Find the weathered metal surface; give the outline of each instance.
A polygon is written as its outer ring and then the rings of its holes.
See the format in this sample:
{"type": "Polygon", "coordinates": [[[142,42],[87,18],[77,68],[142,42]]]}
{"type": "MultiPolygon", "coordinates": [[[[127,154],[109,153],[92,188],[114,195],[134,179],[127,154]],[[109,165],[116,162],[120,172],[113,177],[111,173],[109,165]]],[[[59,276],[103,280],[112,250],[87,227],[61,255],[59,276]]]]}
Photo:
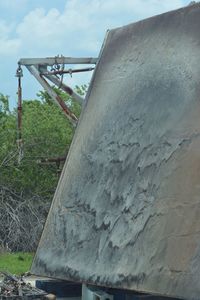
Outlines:
{"type": "Polygon", "coordinates": [[[21,131],[22,127],[22,94],[21,79],[23,76],[23,72],[21,66],[19,65],[16,71],[16,76],[18,79],[18,92],[17,90],[18,99],[17,116],[17,123],[18,139],[18,143],[21,143],[22,141],[22,135],[21,131]]]}
{"type": "Polygon", "coordinates": [[[87,57],[76,58],[60,56],[55,56],[57,57],[38,58],[22,58],[19,60],[19,64],[28,66],[29,65],[46,65],[50,66],[56,64],[96,64],[97,62],[97,58],[91,57],[85,58],[87,57]]]}
{"type": "MultiPolygon", "coordinates": [[[[63,83],[56,75],[60,74],[61,75],[65,74],[69,74],[94,70],[94,68],[89,68],[70,70],[72,69],[65,70],[64,68],[65,64],[97,64],[97,58],[88,57],[82,58],[76,58],[60,56],[54,56],[56,57],[38,58],[24,58],[20,59],[18,63],[21,69],[21,65],[25,66],[39,82],[47,92],[49,95],[61,108],[67,117],[75,124],[73,121],[77,121],[76,115],[74,119],[74,117],[65,104],[61,98],[58,104],[55,96],[55,92],[44,78],[43,75],[49,80],[61,88],[67,93],[71,96],[82,105],[84,102],[84,98],[77,93],[70,87],[63,83]],[[54,71],[50,71],[46,68],[49,66],[53,67],[54,71]],[[61,106],[60,102],[63,102],[61,106]],[[64,110],[63,108],[64,105],[64,110]]],[[[19,71],[16,76],[19,77],[19,71]]]]}
{"type": "Polygon", "coordinates": [[[87,282],[98,285],[128,289],[186,299],[199,299],[200,291],[200,5],[197,4],[120,28],[109,32],[91,84],[87,102],[76,132],[53,202],[32,268],[32,273],[53,277],[87,282]]]}
{"type": "MultiPolygon", "coordinates": [[[[70,109],[67,106],[64,101],[52,88],[46,80],[40,73],[36,67],[34,66],[29,66],[29,65],[25,67],[30,71],[30,72],[38,81],[47,92],[49,95],[54,101],[62,110],[65,115],[75,127],[76,125],[78,120],[74,113],[72,113],[70,109]]],[[[73,90],[72,93],[73,95],[73,90]]]]}
{"type": "Polygon", "coordinates": [[[48,71],[48,70],[41,73],[41,75],[57,75],[68,74],[72,75],[74,73],[78,73],[92,71],[94,70],[94,68],[88,67],[89,68],[73,69],[62,70],[48,71]]]}
{"type": "Polygon", "coordinates": [[[82,105],[83,105],[84,101],[84,98],[82,97],[77,93],[70,87],[65,84],[59,79],[58,80],[57,76],[53,75],[45,75],[45,77],[56,85],[68,94],[73,97],[76,101],[82,105]]]}

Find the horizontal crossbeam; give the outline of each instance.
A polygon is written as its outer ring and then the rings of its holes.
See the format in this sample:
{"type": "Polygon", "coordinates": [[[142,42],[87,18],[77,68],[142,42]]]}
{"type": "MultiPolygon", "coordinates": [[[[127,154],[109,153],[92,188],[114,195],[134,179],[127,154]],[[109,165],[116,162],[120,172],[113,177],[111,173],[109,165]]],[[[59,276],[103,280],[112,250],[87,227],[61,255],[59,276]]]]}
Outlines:
{"type": "Polygon", "coordinates": [[[52,66],[56,64],[96,64],[98,59],[98,58],[91,57],[81,58],[77,58],[60,56],[59,57],[55,57],[39,58],[21,58],[18,63],[22,65],[28,66],[31,65],[41,65],[52,66]]]}

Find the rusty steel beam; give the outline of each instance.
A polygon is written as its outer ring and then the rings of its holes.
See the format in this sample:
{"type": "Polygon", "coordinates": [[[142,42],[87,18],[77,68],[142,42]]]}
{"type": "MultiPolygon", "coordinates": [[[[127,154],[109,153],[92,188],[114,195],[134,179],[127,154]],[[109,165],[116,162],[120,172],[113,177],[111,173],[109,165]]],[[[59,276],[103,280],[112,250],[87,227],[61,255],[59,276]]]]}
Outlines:
{"type": "MultiPolygon", "coordinates": [[[[66,73],[70,74],[74,73],[90,71],[94,70],[94,68],[88,67],[87,68],[71,70],[72,69],[64,70],[63,68],[65,64],[96,64],[98,59],[99,58],[75,58],[60,56],[55,57],[39,58],[23,58],[19,60],[18,64],[26,66],[28,70],[32,73],[45,89],[48,89],[48,93],[53,95],[55,101],[59,103],[59,105],[65,113],[65,114],[69,116],[68,111],[65,106],[67,106],[62,103],[62,99],[55,98],[55,94],[50,85],[45,80],[42,76],[43,75],[49,80],[71,96],[82,105],[85,99],[78,94],[74,90],[62,82],[56,75],[60,74],[62,75],[66,73]],[[54,66],[59,69],[52,71],[48,71],[47,68],[49,66],[54,66]]],[[[74,119],[73,115],[71,119],[74,119]]]]}
{"type": "Polygon", "coordinates": [[[66,116],[71,122],[73,125],[75,127],[78,121],[77,117],[72,113],[60,96],[57,95],[57,94],[51,87],[45,79],[41,76],[39,71],[38,70],[35,66],[26,66],[26,67],[30,72],[38,81],[47,92],[49,95],[54,101],[62,110],[66,116]]]}
{"type": "Polygon", "coordinates": [[[77,93],[70,87],[65,84],[61,81],[60,80],[59,78],[54,75],[45,75],[45,77],[60,88],[72,97],[78,102],[79,102],[82,106],[84,102],[84,98],[82,97],[77,93]]]}
{"type": "Polygon", "coordinates": [[[92,71],[95,69],[93,68],[84,68],[80,69],[73,69],[63,70],[47,71],[41,72],[41,75],[56,75],[69,74],[78,73],[92,71]]]}
{"type": "Polygon", "coordinates": [[[19,146],[22,142],[22,94],[21,79],[23,76],[23,74],[21,66],[19,65],[17,70],[16,72],[16,76],[18,79],[18,92],[17,90],[18,100],[17,115],[18,137],[17,142],[19,146]]]}

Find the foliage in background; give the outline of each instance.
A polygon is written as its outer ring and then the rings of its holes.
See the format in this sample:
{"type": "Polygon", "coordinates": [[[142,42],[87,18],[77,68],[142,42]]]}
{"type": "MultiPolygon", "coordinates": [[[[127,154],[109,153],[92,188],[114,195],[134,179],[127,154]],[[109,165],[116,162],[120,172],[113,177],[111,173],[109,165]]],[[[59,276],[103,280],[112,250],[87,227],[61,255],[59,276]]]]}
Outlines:
{"type": "Polygon", "coordinates": [[[6,96],[1,93],[0,94],[0,114],[7,114],[9,111],[9,96],[6,95],[6,96]]]}
{"type": "MultiPolygon", "coordinates": [[[[0,211],[0,218],[5,224],[1,223],[0,240],[0,246],[5,246],[14,251],[18,250],[23,251],[33,251],[39,238],[50,203],[53,197],[63,164],[43,162],[51,158],[64,157],[67,155],[74,133],[74,128],[57,105],[54,104],[46,92],[42,91],[38,93],[38,99],[30,101],[23,101],[22,126],[22,139],[23,137],[22,151],[23,155],[19,156],[19,150],[16,142],[17,136],[17,110],[9,111],[9,97],[0,94],[0,140],[1,144],[0,151],[0,193],[3,207],[0,211]],[[32,231],[31,225],[36,223],[40,225],[33,236],[31,241],[25,245],[23,239],[26,229],[26,235],[32,231]],[[31,211],[32,219],[27,219],[26,213],[31,211]],[[16,243],[13,243],[13,237],[16,233],[16,243]],[[19,157],[21,160],[19,164],[19,157]]],[[[59,89],[55,88],[55,90],[62,98],[78,118],[81,111],[80,105],[59,89]]],[[[86,90],[86,86],[75,88],[80,95],[85,95],[86,90]]]]}
{"type": "MultiPolygon", "coordinates": [[[[22,132],[23,144],[23,155],[20,165],[18,162],[18,155],[19,153],[16,142],[16,122],[17,114],[16,110],[12,112],[9,111],[8,100],[7,96],[0,95],[0,139],[1,143],[0,156],[0,185],[12,188],[21,193],[30,193],[49,197],[54,191],[60,172],[57,163],[43,164],[39,161],[46,159],[66,156],[70,146],[74,132],[74,128],[62,112],[52,101],[46,92],[42,91],[38,94],[39,100],[25,101],[23,103],[22,132]]],[[[56,92],[60,95],[74,113],[79,117],[81,109],[79,104],[73,100],[65,93],[56,88],[56,92]]],[[[85,87],[78,87],[79,93],[85,91],[85,87]]]]}

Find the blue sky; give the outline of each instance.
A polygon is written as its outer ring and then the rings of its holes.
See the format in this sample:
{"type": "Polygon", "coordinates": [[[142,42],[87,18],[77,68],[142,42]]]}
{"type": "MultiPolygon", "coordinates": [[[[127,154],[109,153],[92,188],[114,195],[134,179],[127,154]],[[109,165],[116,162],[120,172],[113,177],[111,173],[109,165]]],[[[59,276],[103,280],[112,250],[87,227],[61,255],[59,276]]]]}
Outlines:
{"type": "MultiPolygon", "coordinates": [[[[97,56],[99,52],[106,30],[120,26],[164,12],[187,5],[190,1],[182,0],[53,0],[0,0],[0,65],[1,69],[0,76],[0,92],[10,96],[10,103],[11,107],[15,107],[17,98],[16,94],[17,82],[15,75],[18,59],[24,57],[41,57],[54,56],[59,54],[66,56],[97,56]]],[[[23,99],[32,99],[36,98],[36,94],[41,88],[33,77],[24,70],[23,87],[23,99]]],[[[65,82],[72,85],[84,83],[88,83],[89,76],[75,76],[71,79],[65,76],[65,82]]]]}

